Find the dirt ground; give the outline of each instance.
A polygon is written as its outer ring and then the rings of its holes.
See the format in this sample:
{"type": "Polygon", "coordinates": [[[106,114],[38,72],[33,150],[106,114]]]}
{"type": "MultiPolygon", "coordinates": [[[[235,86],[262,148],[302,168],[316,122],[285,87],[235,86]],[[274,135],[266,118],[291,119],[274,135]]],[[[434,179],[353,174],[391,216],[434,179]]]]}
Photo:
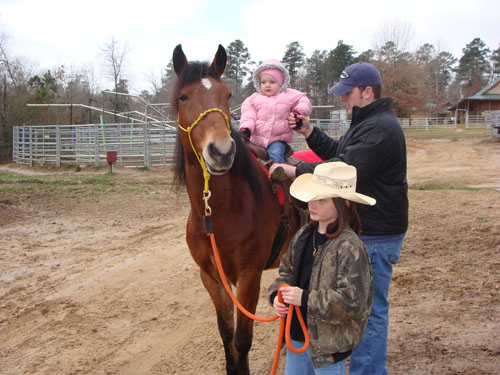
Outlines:
{"type": "MultiPolygon", "coordinates": [[[[190,257],[184,238],[188,206],[185,194],[175,195],[168,186],[171,175],[168,170],[134,171],[117,169],[116,184],[132,180],[135,189],[108,190],[105,194],[81,195],[70,191],[28,195],[10,193],[0,197],[0,374],[225,374],[222,344],[217,331],[213,306],[199,279],[198,269],[190,257]]],[[[390,295],[391,304],[388,355],[388,369],[393,374],[498,374],[500,370],[500,188],[500,142],[485,139],[408,139],[408,173],[410,205],[410,225],[399,264],[395,266],[390,295]]],[[[253,374],[268,374],[271,367],[279,323],[256,323],[250,366],[253,374]]],[[[264,272],[258,315],[271,316],[272,311],[265,301],[265,290],[278,271],[264,272]]],[[[35,176],[46,172],[4,164],[0,169],[35,176]]]]}

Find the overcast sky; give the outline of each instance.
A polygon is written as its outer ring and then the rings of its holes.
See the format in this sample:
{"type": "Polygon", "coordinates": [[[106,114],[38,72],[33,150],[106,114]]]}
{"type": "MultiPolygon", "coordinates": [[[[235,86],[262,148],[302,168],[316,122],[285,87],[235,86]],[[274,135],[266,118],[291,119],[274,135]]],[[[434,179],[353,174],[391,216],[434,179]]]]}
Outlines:
{"type": "Polygon", "coordinates": [[[372,47],[384,24],[397,22],[410,25],[414,33],[413,44],[415,48],[428,42],[460,59],[463,47],[477,37],[481,38],[491,50],[498,49],[500,40],[500,1],[496,0],[377,0],[338,1],[328,0],[200,0],[169,1],[89,0],[77,2],[68,0],[0,0],[0,31],[9,37],[7,49],[11,57],[24,58],[41,72],[62,65],[79,67],[92,66],[98,71],[103,69],[104,59],[100,49],[114,37],[118,41],[129,45],[128,63],[123,76],[129,79],[129,87],[133,93],[150,88],[148,77],[153,73],[159,76],[161,68],[167,65],[177,44],[181,43],[188,60],[212,60],[218,45],[228,46],[233,40],[240,39],[248,49],[254,61],[283,57],[287,44],[298,40],[308,57],[315,50],[332,50],[340,39],[360,53],[372,47]]]}

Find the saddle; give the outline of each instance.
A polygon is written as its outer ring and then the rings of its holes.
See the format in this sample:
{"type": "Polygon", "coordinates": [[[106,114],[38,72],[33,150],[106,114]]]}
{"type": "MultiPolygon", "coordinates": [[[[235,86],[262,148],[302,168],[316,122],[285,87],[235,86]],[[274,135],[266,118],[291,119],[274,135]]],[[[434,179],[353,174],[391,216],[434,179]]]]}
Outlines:
{"type": "MultiPolygon", "coordinates": [[[[268,169],[272,165],[273,161],[269,159],[269,156],[266,148],[263,147],[250,142],[249,138],[245,137],[246,136],[241,136],[247,150],[255,156],[261,163],[263,165],[268,169]]],[[[296,166],[302,162],[302,160],[292,157],[295,152],[291,145],[287,144],[284,155],[285,163],[296,166]]]]}
{"type": "MultiPolygon", "coordinates": [[[[302,223],[305,223],[304,204],[291,196],[289,192],[291,181],[285,178],[279,181],[271,181],[274,191],[277,196],[280,203],[281,210],[280,223],[272,245],[271,253],[264,269],[268,269],[272,265],[279,255],[282,245],[286,239],[289,227],[289,221],[294,209],[297,209],[300,215],[302,223]],[[275,186],[281,187],[280,191],[276,191],[275,186]]],[[[264,168],[268,170],[273,163],[269,158],[267,150],[263,147],[254,144],[249,141],[248,137],[242,136],[241,137],[248,151],[255,156],[258,161],[262,164],[264,168]]],[[[284,157],[286,163],[292,165],[297,165],[304,161],[291,156],[294,152],[293,148],[287,144],[284,157]]]]}

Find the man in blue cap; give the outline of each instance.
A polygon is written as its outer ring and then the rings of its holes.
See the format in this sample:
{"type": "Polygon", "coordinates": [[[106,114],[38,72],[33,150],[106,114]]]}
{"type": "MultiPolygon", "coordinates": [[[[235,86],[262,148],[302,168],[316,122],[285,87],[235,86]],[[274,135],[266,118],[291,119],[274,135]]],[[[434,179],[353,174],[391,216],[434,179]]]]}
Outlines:
{"type": "MultiPolygon", "coordinates": [[[[382,84],[381,75],[375,66],[369,63],[361,62],[348,66],[342,73],[339,82],[331,88],[330,92],[340,97],[352,119],[350,128],[338,141],[325,134],[321,129],[311,126],[306,117],[298,116],[302,121],[302,127],[296,128],[296,120],[292,114],[289,118],[289,126],[305,136],[309,147],[324,161],[342,161],[357,168],[357,191],[376,199],[377,203],[373,206],[358,206],[362,226],[361,237],[366,246],[371,262],[374,280],[374,294],[372,310],[366,331],[360,344],[351,353],[349,375],[384,375],[389,373],[386,366],[389,313],[388,296],[393,267],[399,260],[402,245],[408,226],[408,189],[406,177],[406,147],[404,134],[392,109],[393,101],[389,98],[381,98],[382,84]]],[[[315,166],[319,163],[302,163],[297,166],[278,164],[272,166],[270,172],[279,165],[283,167],[288,177],[294,178],[304,173],[313,173],[315,166]]]]}

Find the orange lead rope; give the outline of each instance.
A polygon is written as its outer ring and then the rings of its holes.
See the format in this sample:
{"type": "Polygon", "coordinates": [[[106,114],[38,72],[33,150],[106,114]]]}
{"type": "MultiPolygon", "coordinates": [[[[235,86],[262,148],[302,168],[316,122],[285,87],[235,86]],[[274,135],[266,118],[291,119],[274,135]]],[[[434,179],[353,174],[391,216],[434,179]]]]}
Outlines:
{"type": "MultiPolygon", "coordinates": [[[[294,305],[289,305],[288,313],[286,318],[282,317],[280,319],[280,327],[273,365],[271,375],[275,375],[276,373],[279,361],[281,347],[282,343],[283,333],[285,330],[285,339],[287,346],[292,352],[297,353],[302,353],[306,351],[309,345],[309,337],[308,332],[299,307],[294,305]],[[305,338],[305,342],[303,347],[298,349],[293,347],[290,338],[290,332],[292,319],[294,308],[296,312],[305,338]],[[286,320],[286,329],[285,326],[285,318],[286,320]]],[[[288,286],[287,284],[283,284],[278,291],[278,298],[281,303],[283,303],[281,291],[282,287],[288,286]]]]}
{"type": "MultiPolygon", "coordinates": [[[[299,306],[289,305],[287,317],[280,318],[280,328],[271,375],[275,375],[278,366],[280,353],[282,342],[283,333],[285,330],[285,338],[288,348],[295,353],[302,353],[306,351],[309,345],[309,336],[299,306]],[[305,342],[303,347],[299,349],[294,348],[290,340],[290,330],[294,306],[305,338],[305,342]],[[285,325],[285,318],[286,320],[286,328],[285,325]]],[[[205,219],[205,232],[210,238],[215,260],[221,280],[228,294],[231,298],[233,302],[244,315],[251,319],[263,322],[270,322],[278,319],[278,315],[268,318],[264,318],[254,315],[244,308],[233,293],[227,281],[218,252],[213,231],[212,218],[210,214],[206,212],[205,219]]],[[[281,290],[278,290],[278,297],[280,302],[283,303],[281,292],[281,290]]],[[[286,286],[289,286],[285,284],[279,288],[286,286]]]]}

